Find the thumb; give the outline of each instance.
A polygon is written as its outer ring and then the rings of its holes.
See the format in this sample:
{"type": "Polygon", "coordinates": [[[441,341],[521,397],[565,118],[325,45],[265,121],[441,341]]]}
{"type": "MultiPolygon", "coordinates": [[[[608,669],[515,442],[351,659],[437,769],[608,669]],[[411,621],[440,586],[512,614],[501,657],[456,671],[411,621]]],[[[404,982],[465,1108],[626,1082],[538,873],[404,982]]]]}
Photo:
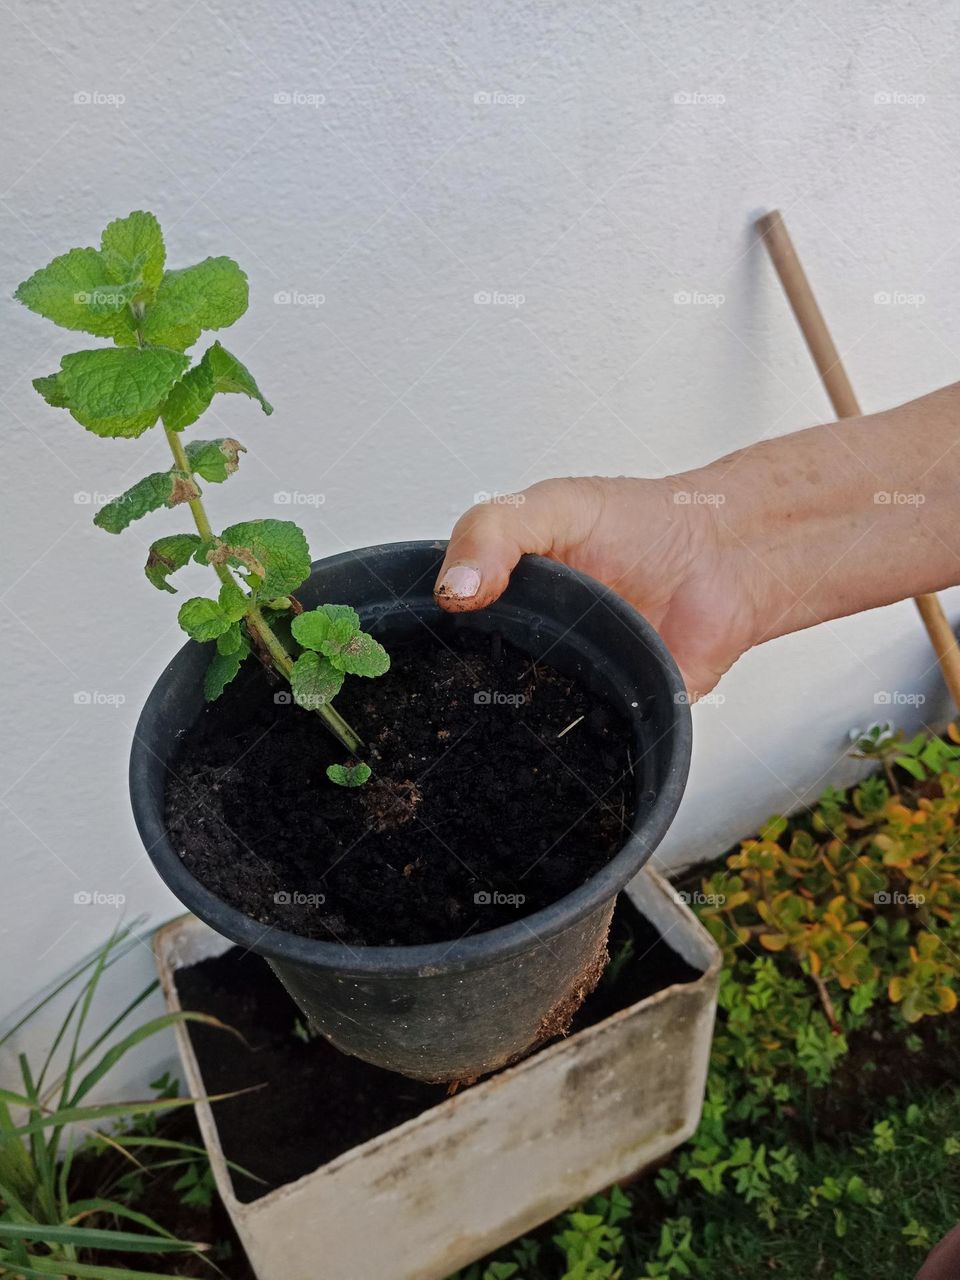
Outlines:
{"type": "Polygon", "coordinates": [[[576,481],[560,479],[540,482],[519,493],[501,496],[497,501],[475,505],[460,517],[453,530],[434,591],[438,604],[447,611],[456,612],[480,609],[494,602],[506,588],[512,571],[524,553],[550,554],[569,542],[569,534],[583,508],[575,498],[576,481]]]}

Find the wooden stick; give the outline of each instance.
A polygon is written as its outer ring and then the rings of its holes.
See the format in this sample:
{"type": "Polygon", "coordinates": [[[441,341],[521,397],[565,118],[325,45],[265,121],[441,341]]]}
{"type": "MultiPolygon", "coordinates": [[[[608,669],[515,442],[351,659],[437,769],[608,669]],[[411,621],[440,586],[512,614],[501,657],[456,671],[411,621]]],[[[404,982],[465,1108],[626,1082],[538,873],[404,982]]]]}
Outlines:
{"type": "MultiPolygon", "coordinates": [[[[774,210],[757,219],[756,227],[764,242],[828,396],[838,418],[861,416],[860,407],[838,352],[787,230],[781,212],[774,210]]],[[[942,671],[945,682],[956,707],[960,710],[960,646],[936,594],[924,594],[914,599],[928,633],[942,671]]]]}

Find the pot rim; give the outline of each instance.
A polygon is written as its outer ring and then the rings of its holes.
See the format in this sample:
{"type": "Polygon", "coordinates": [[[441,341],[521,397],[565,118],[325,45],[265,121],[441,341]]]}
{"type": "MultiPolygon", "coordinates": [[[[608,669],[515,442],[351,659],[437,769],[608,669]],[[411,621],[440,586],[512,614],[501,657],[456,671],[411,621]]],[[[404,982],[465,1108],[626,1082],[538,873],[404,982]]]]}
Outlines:
{"type": "MultiPolygon", "coordinates": [[[[350,974],[375,974],[379,977],[420,975],[483,968],[502,962],[573,927],[615,897],[649,860],[677,812],[687,776],[692,746],[692,722],[683,679],[669,651],[652,625],[618,594],[591,577],[545,557],[526,555],[522,561],[535,572],[547,571],[582,581],[657,661],[676,709],[665,776],[653,802],[636,818],[630,836],[610,861],[578,888],[526,917],[468,937],[443,942],[390,946],[358,946],[309,938],[255,920],[216,896],[187,869],[171,843],[164,822],[140,780],[162,765],[141,734],[141,727],[174,677],[179,658],[198,644],[189,639],[163,671],[144,704],[134,734],[129,767],[129,785],[135,821],[147,854],[166,885],[190,911],[235,943],[275,961],[350,974]]],[[[385,553],[445,549],[444,540],[407,540],[342,552],[312,563],[310,572],[385,553]]]]}

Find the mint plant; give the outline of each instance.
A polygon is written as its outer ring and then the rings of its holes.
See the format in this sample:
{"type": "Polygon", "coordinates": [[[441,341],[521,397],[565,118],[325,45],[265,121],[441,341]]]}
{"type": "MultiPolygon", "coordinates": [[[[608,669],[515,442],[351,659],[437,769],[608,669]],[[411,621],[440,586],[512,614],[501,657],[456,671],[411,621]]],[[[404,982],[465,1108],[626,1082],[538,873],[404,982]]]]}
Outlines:
{"type": "MultiPolygon", "coordinates": [[[[107,225],[98,248],[71,248],[18,286],[15,297],[27,307],[64,328],[112,340],[116,344],[63,355],[58,372],[34,379],[33,385],[50,406],[66,410],[87,431],[104,438],[137,438],[160,422],[172,455],[171,468],[147,475],[96,513],[94,524],[114,534],[161,507],[188,507],[196,531],[163,536],[151,545],[144,572],[155,588],[174,593],[169,577],[192,561],[210,567],[220,581],[217,597],[192,597],[180,607],[178,621],[188,636],[214,650],[205,677],[205,698],[215,701],[251,653],[289,682],[294,703],[316,712],[354,758],[362,753],[363,741],[331,704],[348,675],[376,677],[387,671],[390,659],[380,643],[361,629],[359,616],[350,606],[326,604],[306,613],[293,594],[310,574],[311,560],[305,533],[292,521],[272,519],[246,520],[215,533],[203,503],[200,483],[223,484],[237,469],[244,446],[233,437],[185,442],[181,433],[196,422],[219,394],[241,394],[257,401],[267,416],[273,412],[246,366],[215,340],[194,363],[187,353],[205,331],[225,329],[241,317],[248,305],[248,278],[229,257],[210,257],[192,266],[168,270],[162,232],[154,214],[138,211],[107,225]]],[[[353,758],[349,765],[331,765],[327,775],[338,785],[359,786],[370,776],[369,766],[353,758]]]]}

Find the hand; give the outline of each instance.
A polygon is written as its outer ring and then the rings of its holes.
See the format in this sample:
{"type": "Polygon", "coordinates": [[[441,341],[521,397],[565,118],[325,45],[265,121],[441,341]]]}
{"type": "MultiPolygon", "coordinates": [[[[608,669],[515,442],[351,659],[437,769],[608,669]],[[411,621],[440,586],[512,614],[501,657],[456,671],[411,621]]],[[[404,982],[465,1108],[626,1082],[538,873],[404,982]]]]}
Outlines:
{"type": "Polygon", "coordinates": [[[715,507],[682,501],[691,491],[679,478],[652,480],[624,478],[571,478],[542,481],[506,500],[474,506],[461,517],[454,528],[434,594],[442,608],[452,612],[480,609],[498,599],[522,553],[534,553],[557,559],[615,589],[656,627],[681,669],[691,699],[703,695],[759,636],[749,574],[743,571],[743,557],[725,545],[715,507]]]}

